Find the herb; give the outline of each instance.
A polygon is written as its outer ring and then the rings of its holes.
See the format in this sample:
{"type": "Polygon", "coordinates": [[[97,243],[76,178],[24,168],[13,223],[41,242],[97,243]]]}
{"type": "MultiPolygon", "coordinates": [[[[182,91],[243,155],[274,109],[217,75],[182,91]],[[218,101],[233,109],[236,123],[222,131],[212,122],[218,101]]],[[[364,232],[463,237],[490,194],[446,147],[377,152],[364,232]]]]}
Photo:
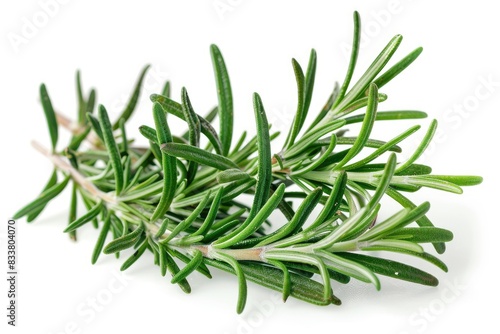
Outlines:
{"type": "Polygon", "coordinates": [[[436,277],[415,267],[383,257],[373,251],[395,252],[417,257],[447,271],[445,263],[423,249],[423,243],[432,243],[438,254],[445,252],[445,243],[453,239],[452,232],[434,226],[426,215],[430,208],[428,201],[416,206],[405,194],[427,187],[457,193],[462,193],[462,187],[481,183],[482,177],[433,175],[429,166],[416,163],[430,142],[437,126],[436,121],[432,121],[419,146],[407,160],[398,160],[399,143],[418,131],[421,126],[415,125],[388,141],[371,139],[372,128],[380,121],[425,118],[425,112],[411,110],[379,111],[379,104],[388,98],[379,90],[398,75],[418,57],[423,48],[418,48],[391,67],[385,69],[403,39],[399,34],[390,41],[356,83],[350,84],[358,56],[360,37],[360,16],[355,12],[352,54],[343,84],[336,85],[322,110],[312,120],[308,114],[313,92],[317,62],[316,52],[312,49],[306,70],[294,59],[292,64],[297,84],[297,111],[282,149],[274,154],[270,143],[280,134],[272,132],[267,120],[263,101],[256,92],[252,98],[257,135],[247,138],[246,132],[233,139],[233,101],[227,68],[220,50],[213,44],[211,50],[219,105],[203,118],[194,110],[187,90],[183,88],[179,103],[170,97],[170,82],[166,83],[162,93],[151,95],[153,127],[144,125],[138,131],[149,140],[149,147],[136,146],[126,130],[125,124],[136,108],[141,88],[148,66],[143,69],[129,102],[122,114],[112,123],[104,106],[96,106],[95,90],[85,95],[77,72],[78,115],[75,122],[55,112],[46,86],[41,84],[40,93],[51,139],[50,150],[35,142],[33,146],[53,163],[54,171],[39,197],[17,212],[13,217],[33,221],[51,200],[72,183],[69,225],[64,230],[76,239],[76,229],[90,223],[101,230],[91,259],[94,264],[101,254],[117,254],[133,250],[120,269],[127,269],[148,250],[163,276],[170,271],[173,283],[190,293],[189,275],[196,271],[210,278],[209,266],[235,274],[239,285],[237,312],[241,313],[245,306],[248,280],[282,293],[284,301],[290,296],[318,305],[341,304],[334,294],[335,285],[348,283],[351,278],[381,287],[378,274],[434,287],[439,283],[436,277]],[[377,223],[381,199],[387,196],[399,203],[402,209],[377,223]],[[185,133],[177,135],[170,130],[167,113],[186,121],[185,133]],[[63,150],[57,150],[59,127],[72,131],[72,138],[63,150]],[[268,232],[269,216],[277,210],[282,213],[284,223],[272,232],[268,232]],[[357,137],[345,137],[347,126],[362,123],[357,137]],[[87,212],[76,216],[77,200],[84,202],[87,212]],[[241,195],[252,196],[251,207],[246,206],[241,195]],[[219,121],[217,132],[212,124],[217,117],[219,121]]]}

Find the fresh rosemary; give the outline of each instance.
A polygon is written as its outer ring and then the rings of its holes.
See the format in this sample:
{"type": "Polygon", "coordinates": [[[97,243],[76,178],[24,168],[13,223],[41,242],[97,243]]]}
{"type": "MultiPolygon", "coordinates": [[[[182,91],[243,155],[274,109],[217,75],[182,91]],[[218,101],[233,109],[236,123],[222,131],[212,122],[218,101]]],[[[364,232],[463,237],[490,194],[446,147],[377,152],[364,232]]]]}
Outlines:
{"type": "Polygon", "coordinates": [[[233,104],[230,81],[222,54],[214,44],[210,48],[217,87],[218,105],[203,118],[193,110],[187,90],[183,88],[179,103],[170,97],[170,82],[166,83],[162,93],[151,95],[154,126],[141,125],[139,132],[150,141],[148,147],[136,146],[124,127],[136,108],[141,88],[148,66],[143,69],[127,106],[116,122],[111,122],[103,105],[96,106],[95,90],[85,95],[77,72],[78,114],[75,122],[55,112],[44,84],[40,88],[41,100],[51,138],[50,150],[35,142],[33,146],[53,163],[55,169],[40,196],[17,212],[13,218],[26,217],[28,222],[35,220],[49,202],[58,195],[71,183],[70,219],[65,231],[76,240],[76,229],[90,223],[100,230],[92,256],[92,263],[96,263],[101,253],[114,254],[134,249],[120,269],[127,269],[148,250],[153,255],[163,277],[170,271],[172,281],[188,294],[191,289],[186,277],[195,271],[211,278],[208,265],[235,274],[239,284],[237,312],[243,312],[247,294],[247,280],[282,292],[284,301],[290,296],[318,305],[341,304],[333,292],[335,284],[346,284],[352,278],[381,287],[377,274],[435,287],[439,282],[433,275],[409,265],[379,256],[375,251],[395,252],[418,257],[447,272],[447,267],[440,259],[424,250],[422,243],[432,243],[438,254],[445,252],[445,243],[453,239],[452,232],[434,226],[426,215],[431,206],[427,201],[417,206],[405,195],[425,187],[461,194],[463,186],[478,185],[483,179],[477,176],[432,175],[430,166],[415,163],[432,139],[437,123],[432,121],[419,146],[407,160],[400,161],[398,144],[419,130],[419,124],[411,127],[389,141],[371,139],[372,128],[380,120],[420,119],[427,116],[424,112],[411,110],[379,111],[377,106],[388,97],[379,91],[418,57],[423,48],[418,48],[383,72],[403,38],[398,34],[387,45],[355,84],[351,80],[357,62],[360,39],[360,22],[358,13],[354,13],[354,33],[352,53],[345,79],[330,95],[324,107],[312,121],[307,117],[313,93],[316,68],[316,53],[312,49],[306,71],[293,59],[298,95],[297,111],[282,149],[273,154],[270,142],[280,134],[272,132],[260,96],[254,93],[253,102],[257,135],[247,138],[246,131],[233,141],[233,104]],[[402,209],[380,222],[376,222],[384,195],[401,204],[402,209]],[[166,114],[175,116],[185,121],[186,129],[180,136],[171,133],[166,114]],[[73,137],[63,150],[57,149],[59,127],[71,131],[73,137]],[[268,233],[269,217],[276,210],[281,211],[283,224],[268,233]],[[356,137],[345,137],[346,127],[361,122],[361,129],[356,137]],[[77,217],[77,201],[82,201],[88,211],[77,217]],[[249,207],[242,198],[242,194],[253,198],[249,207]],[[211,123],[217,118],[219,131],[211,123]],[[201,138],[209,144],[201,147],[201,138]]]}

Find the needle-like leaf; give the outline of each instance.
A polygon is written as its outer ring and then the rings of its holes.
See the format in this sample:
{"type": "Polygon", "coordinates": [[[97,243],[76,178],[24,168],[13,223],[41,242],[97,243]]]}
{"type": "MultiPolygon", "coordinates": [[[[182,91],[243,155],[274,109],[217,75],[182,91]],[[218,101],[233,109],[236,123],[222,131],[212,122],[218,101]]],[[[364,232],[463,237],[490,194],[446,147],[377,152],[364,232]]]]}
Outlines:
{"type": "Polygon", "coordinates": [[[49,96],[46,88],[43,83],[40,87],[40,97],[42,105],[45,115],[48,127],[52,145],[52,150],[55,151],[58,139],[58,126],[53,106],[51,100],[49,96]]]}
{"type": "MultiPolygon", "coordinates": [[[[194,111],[188,96],[187,90],[184,87],[182,90],[182,107],[185,119],[189,129],[189,144],[194,147],[199,147],[200,141],[200,136],[201,128],[200,124],[199,119],[194,111]]],[[[189,185],[193,180],[195,176],[198,169],[198,164],[194,161],[189,161],[187,173],[187,184],[189,185]]]]}
{"type": "Polygon", "coordinates": [[[216,259],[220,260],[230,265],[236,274],[238,280],[238,284],[239,288],[237,306],[236,310],[239,315],[243,312],[246,302],[247,298],[247,285],[245,275],[243,270],[239,262],[232,257],[227,255],[223,253],[216,253],[215,255],[216,259]]]}
{"type": "MultiPolygon", "coordinates": [[[[41,193],[43,193],[42,194],[53,186],[57,183],[57,171],[58,170],[54,169],[47,183],[44,187],[41,193]]],[[[35,220],[41,213],[45,207],[45,205],[42,205],[44,206],[40,206],[37,210],[32,211],[26,218],[27,222],[31,222],[35,220]]]]}
{"type": "Polygon", "coordinates": [[[91,221],[100,214],[102,209],[103,209],[103,205],[102,201],[100,202],[99,202],[91,209],[85,214],[70,224],[68,226],[64,231],[65,233],[71,232],[91,221]]]}
{"type": "Polygon", "coordinates": [[[423,47],[418,47],[413,51],[381,75],[373,82],[380,88],[390,81],[399,74],[405,69],[420,55],[423,50],[423,47]]]}
{"type": "Polygon", "coordinates": [[[396,261],[375,257],[360,254],[348,253],[339,253],[340,256],[362,264],[374,272],[383,275],[420,284],[433,286],[437,286],[438,280],[433,276],[421,270],[405,264],[396,261]]]}
{"type": "Polygon", "coordinates": [[[199,250],[195,250],[192,258],[190,262],[181,270],[175,275],[172,277],[171,284],[175,284],[184,279],[197,269],[197,267],[201,264],[203,260],[203,256],[201,252],[199,250]]]}
{"type": "Polygon", "coordinates": [[[35,212],[39,212],[40,208],[45,207],[49,201],[50,201],[62,192],[68,183],[70,178],[68,175],[63,181],[54,185],[45,191],[36,199],[21,209],[13,215],[13,219],[18,219],[26,215],[29,215],[35,212]]]}
{"type": "MultiPolygon", "coordinates": [[[[161,155],[163,171],[163,188],[161,198],[159,203],[151,217],[151,221],[154,221],[159,218],[162,218],[168,209],[175,195],[176,183],[176,158],[162,152],[161,155]]],[[[153,115],[155,123],[158,143],[164,145],[172,142],[172,137],[162,107],[156,102],[153,107],[153,115]]]]}
{"type": "Polygon", "coordinates": [[[121,119],[126,123],[136,108],[140,95],[142,84],[144,80],[145,76],[147,72],[151,65],[146,65],[142,70],[136,84],[132,94],[125,108],[121,114],[113,125],[113,130],[118,130],[121,119]]]}
{"type": "Polygon", "coordinates": [[[116,191],[116,195],[120,195],[122,190],[124,186],[123,177],[123,167],[121,162],[121,158],[118,147],[115,140],[108,114],[104,106],[100,104],[98,116],[99,118],[99,123],[102,131],[103,139],[109,153],[110,160],[114,171],[116,191]]]}
{"type": "Polygon", "coordinates": [[[110,254],[122,251],[131,247],[135,244],[142,233],[144,233],[144,228],[141,223],[135,230],[116,239],[112,241],[106,245],[103,251],[106,254],[110,254]]]}
{"type": "Polygon", "coordinates": [[[340,89],[335,101],[332,106],[332,108],[336,107],[344,97],[347,90],[350,84],[354,71],[356,65],[359,52],[359,48],[361,39],[361,26],[359,13],[356,10],[353,15],[354,27],[353,39],[352,44],[351,54],[348,67],[344,81],[340,89]]]}
{"type": "Polygon", "coordinates": [[[218,112],[220,123],[220,138],[222,146],[222,155],[227,156],[231,146],[233,127],[233,101],[231,87],[229,77],[224,60],[220,51],[216,45],[212,44],[210,48],[216,83],[218,100],[219,101],[218,112]]]}
{"type": "Polygon", "coordinates": [[[215,154],[202,149],[197,147],[191,146],[187,144],[182,144],[176,143],[168,142],[161,145],[161,151],[170,156],[184,159],[215,168],[220,170],[233,169],[237,169],[238,167],[233,161],[221,155],[215,154]]]}
{"type": "MultiPolygon", "coordinates": [[[[165,112],[171,113],[175,116],[185,120],[184,115],[182,109],[182,105],[172,100],[165,96],[155,94],[151,94],[150,98],[153,103],[157,102],[164,108],[165,112]]],[[[210,123],[204,118],[198,115],[198,118],[200,123],[201,131],[209,140],[218,154],[222,154],[222,145],[218,135],[216,131],[210,123]]]]}
{"type": "Polygon", "coordinates": [[[108,212],[105,219],[95,246],[93,251],[91,261],[93,265],[97,262],[98,258],[102,251],[105,243],[105,241],[111,225],[111,214],[108,212]]]}
{"type": "Polygon", "coordinates": [[[147,248],[148,244],[148,240],[144,240],[137,250],[124,262],[120,268],[121,272],[127,269],[137,261],[143,254],[147,248]]]}
{"type": "Polygon", "coordinates": [[[361,151],[369,137],[375,121],[377,107],[378,103],[377,99],[378,93],[378,89],[376,85],[372,83],[369,90],[368,97],[369,101],[367,107],[366,114],[364,119],[362,128],[356,140],[344,158],[336,165],[334,169],[337,170],[341,169],[343,166],[353,158],[361,151]]]}
{"type": "Polygon", "coordinates": [[[260,96],[256,93],[253,94],[253,104],[257,130],[258,163],[259,163],[258,170],[257,182],[253,204],[249,215],[249,219],[253,218],[256,214],[265,204],[269,196],[271,181],[272,181],[271,164],[271,156],[272,156],[270,144],[269,127],[265,111],[260,96]]]}

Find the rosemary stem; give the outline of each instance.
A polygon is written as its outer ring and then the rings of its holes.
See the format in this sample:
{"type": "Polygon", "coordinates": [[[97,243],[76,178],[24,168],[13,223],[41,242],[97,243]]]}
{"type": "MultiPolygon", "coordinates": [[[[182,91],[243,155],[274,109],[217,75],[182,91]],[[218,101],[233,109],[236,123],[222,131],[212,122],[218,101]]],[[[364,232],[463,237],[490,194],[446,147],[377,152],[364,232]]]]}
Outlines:
{"type": "Polygon", "coordinates": [[[55,112],[56,118],[57,123],[70,132],[74,135],[77,135],[82,133],[83,131],[82,127],[76,122],[72,121],[71,119],[64,115],[58,112],[55,112]]]}
{"type": "MultiPolygon", "coordinates": [[[[85,130],[83,126],[72,120],[66,116],[58,112],[55,112],[56,118],[57,123],[63,128],[67,130],[72,134],[76,136],[84,132],[85,130]]],[[[95,133],[91,132],[86,136],[85,141],[89,143],[92,148],[99,148],[99,141],[95,133]]]]}
{"type": "Polygon", "coordinates": [[[212,259],[216,259],[216,253],[228,255],[235,259],[239,261],[255,261],[264,262],[264,255],[267,247],[258,247],[246,249],[217,249],[209,245],[191,245],[190,247],[193,249],[200,250],[204,257],[212,259]]]}
{"type": "Polygon", "coordinates": [[[50,152],[50,151],[36,141],[32,141],[31,144],[35,149],[46,157],[53,163],[55,167],[71,175],[74,181],[79,184],[82,188],[92,195],[110,204],[115,205],[117,204],[115,197],[109,194],[103,192],[96,187],[88,180],[77,170],[59,156],[50,152]]]}

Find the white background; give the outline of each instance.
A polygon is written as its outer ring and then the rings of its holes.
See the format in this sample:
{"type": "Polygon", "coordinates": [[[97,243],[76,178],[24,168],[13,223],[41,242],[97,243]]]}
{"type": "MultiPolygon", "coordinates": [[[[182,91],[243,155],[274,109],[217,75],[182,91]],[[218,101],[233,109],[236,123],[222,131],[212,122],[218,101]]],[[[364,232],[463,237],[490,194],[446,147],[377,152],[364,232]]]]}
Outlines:
{"type": "MultiPolygon", "coordinates": [[[[442,281],[437,289],[384,280],[380,293],[365,284],[334,285],[335,292],[343,301],[343,306],[318,307],[290,299],[285,305],[275,298],[276,294],[250,283],[248,305],[242,316],[235,313],[237,287],[234,277],[214,270],[212,281],[193,274],[191,295],[185,295],[153,266],[149,254],[118,279],[121,262],[112,256],[102,256],[94,267],[89,260],[97,232],[89,227],[79,232],[79,241],[73,244],[62,231],[67,222],[69,193],[65,192],[35,223],[27,225],[24,219],[18,220],[19,269],[18,327],[8,333],[68,333],[155,332],[254,333],[313,331],[391,333],[435,333],[477,330],[479,323],[493,332],[498,329],[498,231],[498,195],[493,188],[499,186],[497,171],[500,88],[499,14],[494,1],[349,1],[250,1],[240,0],[107,2],[74,0],[65,2],[31,1],[1,2],[0,64],[2,172],[2,219],[5,223],[17,209],[36,196],[50,174],[51,165],[30,147],[30,139],[49,144],[45,121],[38,100],[39,83],[46,83],[55,107],[70,118],[76,114],[74,72],[81,68],[85,90],[98,86],[98,99],[115,116],[121,110],[143,64],[153,64],[138,111],[128,132],[136,137],[139,124],[152,124],[148,95],[159,90],[165,79],[173,80],[173,96],[179,96],[181,86],[187,86],[195,109],[202,114],[217,102],[208,45],[217,43],[225,57],[234,91],[237,133],[243,129],[254,132],[250,93],[259,91],[275,128],[285,131],[296,103],[295,86],[290,60],[293,56],[306,68],[310,48],[316,48],[319,58],[316,88],[311,111],[319,110],[336,80],[343,80],[347,64],[346,48],[352,39],[352,12],[358,9],[364,26],[357,78],[394,34],[403,34],[404,40],[395,58],[400,58],[418,46],[424,46],[424,53],[406,72],[382,90],[390,96],[381,108],[423,109],[440,122],[440,133],[421,161],[432,165],[436,174],[481,174],[486,180],[481,186],[466,189],[462,196],[426,190],[411,197],[417,202],[432,201],[430,217],[438,225],[450,229],[456,234],[443,257],[450,269],[447,274],[419,262],[442,281]],[[99,311],[91,311],[91,299],[97,298],[99,311]]],[[[384,140],[410,123],[379,123],[373,136],[384,140]]],[[[6,284],[0,284],[2,329],[6,327],[6,284]]],[[[5,262],[5,227],[1,227],[1,261],[5,262]]],[[[411,149],[422,135],[422,130],[404,147],[411,149]]]]}

